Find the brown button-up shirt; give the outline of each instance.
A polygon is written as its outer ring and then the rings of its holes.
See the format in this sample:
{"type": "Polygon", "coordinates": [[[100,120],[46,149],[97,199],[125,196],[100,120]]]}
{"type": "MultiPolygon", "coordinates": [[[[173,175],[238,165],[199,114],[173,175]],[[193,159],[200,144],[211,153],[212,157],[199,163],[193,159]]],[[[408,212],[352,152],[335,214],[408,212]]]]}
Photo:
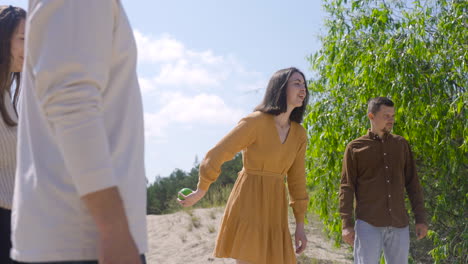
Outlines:
{"type": "Polygon", "coordinates": [[[340,211],[343,227],[353,227],[353,218],[352,214],[354,197],[356,200],[355,212],[356,218],[378,227],[392,226],[397,227],[406,227],[409,223],[409,219],[405,205],[405,188],[409,197],[413,211],[415,215],[416,223],[426,223],[425,212],[422,189],[420,185],[413,156],[408,142],[401,136],[390,134],[386,134],[381,138],[369,130],[368,134],[350,142],[347,146],[344,155],[340,189],[340,211]]]}

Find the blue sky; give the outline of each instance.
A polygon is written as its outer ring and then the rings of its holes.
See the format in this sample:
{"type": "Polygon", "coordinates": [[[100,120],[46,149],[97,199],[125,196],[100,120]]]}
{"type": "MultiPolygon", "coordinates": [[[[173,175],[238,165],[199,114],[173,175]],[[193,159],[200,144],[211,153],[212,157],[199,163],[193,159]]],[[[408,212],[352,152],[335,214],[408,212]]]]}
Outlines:
{"type": "MultiPolygon", "coordinates": [[[[147,177],[151,183],[157,175],[168,176],[176,167],[187,171],[193,166],[196,155],[200,161],[207,151],[219,141],[237,122],[241,118],[247,114],[261,101],[269,78],[276,70],[291,66],[301,68],[309,79],[312,75],[306,58],[320,48],[319,36],[323,29],[322,22],[325,15],[321,6],[321,0],[293,0],[287,1],[269,0],[200,0],[146,1],[122,0],[135,34],[139,54],[138,71],[145,112],[145,160],[147,177]]],[[[26,8],[28,2],[22,0],[9,3],[26,8]]]]}

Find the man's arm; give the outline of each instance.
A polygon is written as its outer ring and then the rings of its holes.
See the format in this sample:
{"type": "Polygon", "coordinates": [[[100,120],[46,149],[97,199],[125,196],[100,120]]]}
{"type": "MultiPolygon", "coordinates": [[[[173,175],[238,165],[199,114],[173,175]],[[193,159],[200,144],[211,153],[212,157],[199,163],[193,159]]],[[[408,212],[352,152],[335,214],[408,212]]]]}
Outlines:
{"type": "Polygon", "coordinates": [[[340,204],[340,213],[342,220],[342,236],[344,241],[349,244],[353,246],[355,232],[354,232],[353,209],[354,196],[355,192],[356,170],[355,161],[352,149],[351,144],[348,144],[345,151],[343,161],[341,177],[340,194],[339,192],[340,204]]]}
{"type": "Polygon", "coordinates": [[[68,171],[80,196],[117,185],[115,178],[110,154],[109,141],[103,118],[103,95],[108,83],[112,50],[114,23],[114,13],[112,1],[108,0],[98,1],[89,0],[71,1],[62,0],[42,1],[32,1],[28,18],[26,45],[26,63],[30,64],[34,78],[34,87],[33,91],[42,112],[49,125],[50,130],[59,147],[68,171]]]}
{"type": "Polygon", "coordinates": [[[99,245],[100,249],[99,263],[123,263],[135,264],[140,262],[138,250],[130,232],[122,200],[118,190],[115,186],[107,189],[102,190],[83,196],[82,199],[86,205],[96,224],[99,231],[100,239],[99,245]]]}
{"type": "Polygon", "coordinates": [[[107,86],[112,58],[112,46],[116,13],[115,2],[110,0],[95,1],[91,0],[70,1],[64,0],[41,1],[30,1],[26,49],[27,55],[26,62],[31,65],[35,81],[33,90],[44,116],[50,125],[50,129],[57,142],[77,193],[83,200],[98,227],[100,242],[99,254],[104,263],[140,263],[132,259],[139,255],[130,233],[123,203],[117,188],[118,184],[114,175],[114,167],[111,160],[108,136],[104,125],[102,96],[107,86]],[[114,262],[112,258],[119,260],[114,262]]]}
{"type": "Polygon", "coordinates": [[[418,178],[416,167],[412,152],[410,147],[407,141],[405,139],[405,185],[407,192],[409,198],[411,203],[412,209],[415,215],[416,225],[416,234],[418,239],[425,237],[427,233],[426,211],[424,206],[423,191],[418,178]]]}

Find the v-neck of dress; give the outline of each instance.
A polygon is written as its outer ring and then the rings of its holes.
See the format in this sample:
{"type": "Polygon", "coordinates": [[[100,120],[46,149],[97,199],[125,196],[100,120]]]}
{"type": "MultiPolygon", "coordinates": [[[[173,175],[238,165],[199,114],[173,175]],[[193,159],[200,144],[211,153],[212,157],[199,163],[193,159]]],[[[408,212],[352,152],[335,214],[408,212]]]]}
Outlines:
{"type": "Polygon", "coordinates": [[[272,125],[273,123],[273,128],[274,128],[277,139],[277,140],[280,144],[281,145],[285,145],[287,142],[291,133],[293,126],[292,121],[289,128],[289,129],[283,142],[282,143],[281,138],[277,127],[275,122],[274,115],[271,115],[272,125]]]}

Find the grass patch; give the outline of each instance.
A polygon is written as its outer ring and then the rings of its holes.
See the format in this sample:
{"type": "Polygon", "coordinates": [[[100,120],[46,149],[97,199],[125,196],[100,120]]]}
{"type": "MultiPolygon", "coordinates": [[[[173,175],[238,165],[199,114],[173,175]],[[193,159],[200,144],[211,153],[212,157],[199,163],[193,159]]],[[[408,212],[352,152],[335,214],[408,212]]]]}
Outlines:
{"type": "Polygon", "coordinates": [[[318,259],[309,257],[304,254],[301,254],[301,255],[297,257],[297,264],[338,264],[341,262],[337,262],[330,260],[318,259]]]}
{"type": "Polygon", "coordinates": [[[206,228],[208,228],[208,232],[210,233],[214,233],[216,230],[216,229],[213,225],[210,225],[206,228]]]}
{"type": "Polygon", "coordinates": [[[184,234],[180,234],[179,237],[184,244],[187,240],[187,237],[185,233],[184,234]]]}
{"type": "Polygon", "coordinates": [[[215,210],[211,210],[210,209],[209,214],[210,219],[215,220],[216,218],[216,211],[215,210]]]}
{"type": "Polygon", "coordinates": [[[192,215],[191,218],[191,225],[196,228],[198,228],[202,225],[201,224],[200,218],[194,215],[192,215]]]}
{"type": "Polygon", "coordinates": [[[226,185],[224,186],[215,186],[214,188],[210,188],[206,194],[196,205],[196,207],[207,208],[225,206],[231,192],[233,185],[226,185]]]}

